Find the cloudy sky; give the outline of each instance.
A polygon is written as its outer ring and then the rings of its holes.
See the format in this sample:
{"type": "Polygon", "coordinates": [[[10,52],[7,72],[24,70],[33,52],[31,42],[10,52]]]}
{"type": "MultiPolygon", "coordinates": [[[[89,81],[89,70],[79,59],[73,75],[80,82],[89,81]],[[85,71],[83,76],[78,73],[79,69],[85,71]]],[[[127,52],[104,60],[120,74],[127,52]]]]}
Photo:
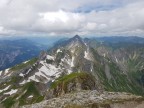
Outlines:
{"type": "Polygon", "coordinates": [[[84,36],[144,36],[144,0],[0,0],[0,37],[7,36],[71,36],[77,34],[84,36]]]}

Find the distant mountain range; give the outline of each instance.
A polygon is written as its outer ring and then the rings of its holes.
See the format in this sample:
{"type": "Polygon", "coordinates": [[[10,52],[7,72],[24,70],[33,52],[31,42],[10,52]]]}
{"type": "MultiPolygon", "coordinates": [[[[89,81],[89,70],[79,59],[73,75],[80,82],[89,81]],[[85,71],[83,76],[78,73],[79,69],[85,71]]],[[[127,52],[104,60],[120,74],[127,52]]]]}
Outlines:
{"type": "Polygon", "coordinates": [[[13,66],[20,63],[35,57],[39,57],[38,56],[42,50],[46,50],[48,47],[41,44],[36,43],[32,41],[25,39],[22,39],[18,40],[11,40],[13,41],[7,40],[1,40],[0,43],[0,70],[2,70],[13,66]]]}
{"type": "MultiPolygon", "coordinates": [[[[144,104],[144,100],[142,96],[144,96],[144,43],[143,38],[135,37],[122,37],[88,38],[82,38],[77,35],[72,38],[68,39],[63,39],[57,42],[53,47],[46,51],[41,52],[38,58],[36,58],[29,60],[0,72],[0,98],[1,106],[6,108],[13,107],[31,108],[35,107],[40,108],[101,108],[143,108],[144,104]]],[[[25,47],[27,48],[29,46],[28,42],[25,47]]],[[[36,53],[31,50],[31,54],[36,53]]],[[[33,46],[32,49],[36,49],[33,46]]]]}
{"type": "Polygon", "coordinates": [[[122,37],[118,36],[113,37],[115,36],[111,37],[97,37],[92,39],[96,39],[98,41],[102,41],[112,43],[117,43],[121,42],[126,43],[138,43],[141,44],[139,43],[144,44],[144,38],[140,37],[132,36],[126,37],[122,36],[124,37],[120,36],[122,37]]]}

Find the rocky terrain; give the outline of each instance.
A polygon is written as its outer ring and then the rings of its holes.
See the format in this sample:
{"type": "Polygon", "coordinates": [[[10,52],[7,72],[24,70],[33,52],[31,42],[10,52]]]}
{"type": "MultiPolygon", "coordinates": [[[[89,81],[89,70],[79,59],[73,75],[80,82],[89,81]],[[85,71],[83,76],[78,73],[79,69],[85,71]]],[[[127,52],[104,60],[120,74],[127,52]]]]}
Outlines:
{"type": "Polygon", "coordinates": [[[48,100],[35,104],[24,106],[20,108],[143,108],[144,104],[144,101],[142,97],[141,96],[137,96],[126,93],[112,92],[107,92],[99,93],[98,91],[94,90],[92,91],[82,91],[74,93],[64,95],[57,98],[55,98],[48,100]]]}
{"type": "MultiPolygon", "coordinates": [[[[79,98],[83,101],[77,105],[72,107],[76,108],[83,107],[91,101],[97,106],[85,106],[87,107],[94,108],[101,107],[99,101],[103,102],[104,99],[111,101],[115,103],[109,103],[105,108],[118,108],[119,103],[113,100],[123,100],[121,106],[125,108],[124,106],[131,107],[132,103],[135,108],[139,105],[143,104],[143,98],[134,95],[144,96],[144,44],[142,43],[128,42],[111,42],[85,38],[83,39],[77,35],[72,38],[61,41],[55,44],[52,48],[47,51],[43,51],[38,57],[24,62],[15,66],[4,70],[0,72],[0,100],[1,106],[7,108],[23,106],[31,104],[38,103],[42,101],[48,103],[47,105],[52,105],[52,100],[56,99],[55,108],[57,108],[57,104],[60,104],[65,97],[69,104],[71,101],[70,107],[74,104],[70,97],[76,96],[77,93],[81,96],[79,98]],[[102,98],[95,99],[97,96],[97,92],[102,98]],[[94,93],[93,102],[91,98],[92,93],[94,93]],[[136,101],[140,98],[140,103],[136,101]],[[113,97],[117,97],[117,99],[113,99],[113,97]],[[86,96],[89,98],[82,98],[86,96]],[[89,90],[85,92],[83,90],[89,90]],[[124,94],[123,92],[128,92],[124,94]]],[[[64,102],[66,108],[70,108],[64,102]]],[[[36,105],[42,105],[41,104],[34,104],[36,105]]],[[[75,99],[77,101],[80,99],[75,99]]]]}

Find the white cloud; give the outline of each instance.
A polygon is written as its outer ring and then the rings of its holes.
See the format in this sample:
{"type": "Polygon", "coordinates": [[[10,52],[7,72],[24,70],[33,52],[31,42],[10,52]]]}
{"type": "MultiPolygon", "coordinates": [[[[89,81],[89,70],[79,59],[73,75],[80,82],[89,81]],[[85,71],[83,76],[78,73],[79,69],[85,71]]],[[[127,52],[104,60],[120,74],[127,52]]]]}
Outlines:
{"type": "Polygon", "coordinates": [[[61,10],[60,10],[56,12],[51,12],[41,13],[40,12],[39,17],[31,29],[34,31],[44,32],[46,33],[65,34],[74,32],[80,29],[84,21],[85,21],[84,16],[77,13],[66,12],[61,10]]]}
{"type": "Polygon", "coordinates": [[[138,35],[143,36],[144,32],[144,1],[142,0],[136,0],[138,1],[132,0],[77,0],[71,0],[73,1],[67,0],[0,0],[0,34],[1,36],[5,35],[72,35],[76,34],[85,35],[96,35],[100,36],[105,35],[103,36],[110,35],[138,35]],[[82,11],[81,13],[75,12],[80,9],[86,9],[91,10],[87,13],[86,13],[82,11]],[[118,6],[113,8],[110,7],[114,5],[118,6]],[[106,10],[104,10],[108,8],[110,9],[106,10]]]}

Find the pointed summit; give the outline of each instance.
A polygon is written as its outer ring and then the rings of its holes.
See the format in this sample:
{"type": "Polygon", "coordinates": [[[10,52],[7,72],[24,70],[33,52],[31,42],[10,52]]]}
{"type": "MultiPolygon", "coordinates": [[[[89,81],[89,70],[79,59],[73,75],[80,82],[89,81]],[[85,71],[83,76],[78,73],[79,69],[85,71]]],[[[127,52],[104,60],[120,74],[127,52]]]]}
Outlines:
{"type": "MultiPolygon", "coordinates": [[[[73,44],[79,43],[80,44],[84,44],[83,41],[83,40],[79,35],[75,35],[74,37],[67,39],[66,40],[57,42],[54,46],[55,48],[60,47],[64,46],[62,47],[64,47],[68,45],[73,44]]],[[[53,49],[52,47],[51,49],[53,49]]]]}
{"type": "Polygon", "coordinates": [[[74,38],[80,39],[82,38],[78,35],[76,35],[72,38],[76,39],[74,38]]]}
{"type": "Polygon", "coordinates": [[[82,38],[78,35],[76,35],[69,40],[73,40],[71,41],[75,40],[73,41],[77,40],[81,42],[82,42],[82,38]]]}

